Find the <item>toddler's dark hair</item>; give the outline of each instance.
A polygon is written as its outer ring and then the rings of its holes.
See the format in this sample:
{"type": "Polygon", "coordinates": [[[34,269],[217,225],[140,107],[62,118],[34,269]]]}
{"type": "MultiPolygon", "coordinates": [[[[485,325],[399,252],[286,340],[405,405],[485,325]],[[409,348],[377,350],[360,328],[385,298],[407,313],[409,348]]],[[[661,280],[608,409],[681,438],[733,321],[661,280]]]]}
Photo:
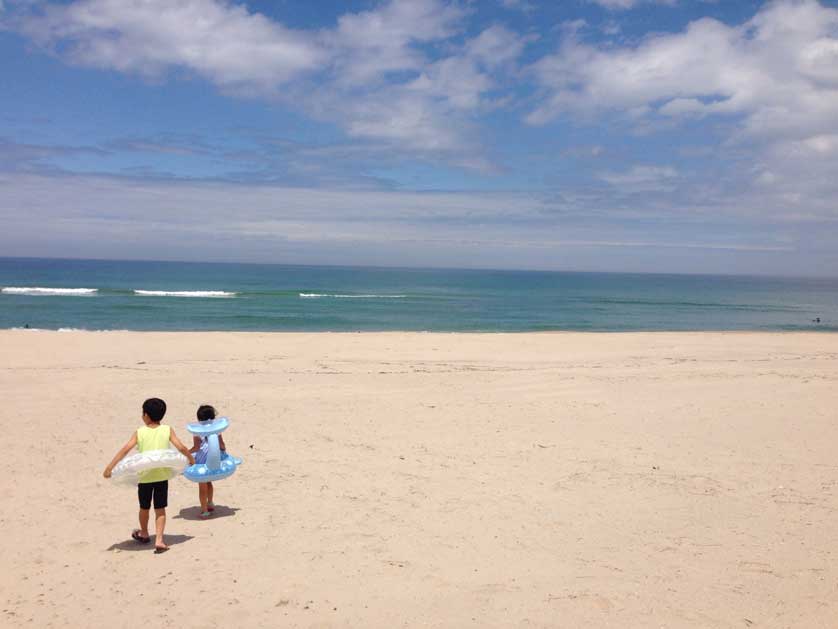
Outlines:
{"type": "Polygon", "coordinates": [[[201,405],[198,409],[196,414],[199,421],[206,421],[210,420],[215,419],[216,415],[216,411],[213,406],[207,405],[201,405]]]}
{"type": "Polygon", "coordinates": [[[156,398],[149,398],[143,403],[142,407],[143,413],[148,415],[151,420],[155,422],[160,422],[165,415],[167,409],[166,404],[162,399],[156,398]]]}

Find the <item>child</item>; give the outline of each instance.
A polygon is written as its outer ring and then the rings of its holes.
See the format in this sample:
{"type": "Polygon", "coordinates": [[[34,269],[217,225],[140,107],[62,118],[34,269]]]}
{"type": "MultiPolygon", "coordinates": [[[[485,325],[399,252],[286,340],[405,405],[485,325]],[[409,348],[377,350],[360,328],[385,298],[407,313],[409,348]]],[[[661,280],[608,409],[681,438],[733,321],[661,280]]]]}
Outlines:
{"type": "MultiPolygon", "coordinates": [[[[200,515],[203,519],[210,517],[215,508],[213,501],[213,486],[212,482],[203,482],[198,484],[199,488],[199,498],[201,511],[200,515]]],[[[207,459],[208,441],[206,437],[193,436],[193,447],[188,451],[195,454],[195,459],[196,463],[205,464],[207,459]]],[[[206,405],[201,405],[197,411],[197,419],[201,422],[212,421],[216,416],[216,411],[212,406],[206,405]]],[[[226,447],[222,435],[218,434],[220,451],[226,451],[226,447]]]]}
{"type": "MultiPolygon", "coordinates": [[[[171,442],[193,465],[194,459],[191,453],[177,437],[173,429],[160,423],[166,413],[166,404],[161,398],[146,399],[142,406],[142,419],[145,426],[138,429],[117,453],[105,469],[103,474],[105,478],[110,478],[114,466],[136,446],[140,452],[163,449],[167,449],[171,442]]],[[[148,528],[150,509],[153,500],[155,512],[155,553],[166,552],[169,548],[164,542],[164,536],[168,490],[168,470],[164,468],[154,468],[140,473],[138,488],[140,528],[132,532],[132,538],[139,543],[148,543],[150,539],[148,528]]]]}

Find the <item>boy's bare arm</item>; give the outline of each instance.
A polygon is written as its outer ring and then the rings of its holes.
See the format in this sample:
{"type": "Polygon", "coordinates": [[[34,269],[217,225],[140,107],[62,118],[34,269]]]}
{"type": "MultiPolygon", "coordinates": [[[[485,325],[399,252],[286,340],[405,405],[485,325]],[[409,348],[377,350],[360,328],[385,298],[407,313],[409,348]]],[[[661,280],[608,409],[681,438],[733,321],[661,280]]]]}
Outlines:
{"type": "Polygon", "coordinates": [[[225,451],[226,451],[226,447],[225,443],[221,434],[218,435],[219,441],[220,450],[225,451]]]}
{"type": "Polygon", "coordinates": [[[195,463],[194,458],[190,450],[186,448],[176,435],[174,429],[170,429],[170,441],[180,452],[186,456],[190,465],[192,465],[195,463]]]}
{"type": "Polygon", "coordinates": [[[137,437],[135,432],[122,448],[117,453],[105,469],[102,475],[106,478],[110,478],[114,466],[132,450],[137,444],[137,437]]]}

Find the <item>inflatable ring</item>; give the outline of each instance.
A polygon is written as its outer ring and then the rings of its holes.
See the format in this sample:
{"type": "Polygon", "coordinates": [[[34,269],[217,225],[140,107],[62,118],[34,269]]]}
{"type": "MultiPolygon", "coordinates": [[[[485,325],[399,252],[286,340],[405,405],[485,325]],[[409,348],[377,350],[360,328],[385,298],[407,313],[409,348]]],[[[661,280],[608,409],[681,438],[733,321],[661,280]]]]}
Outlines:
{"type": "Polygon", "coordinates": [[[191,433],[197,436],[207,436],[220,433],[229,427],[229,420],[225,417],[219,417],[219,418],[209,421],[191,423],[187,425],[187,430],[191,433]]]}
{"type": "Polygon", "coordinates": [[[242,462],[240,458],[232,456],[220,450],[218,435],[229,426],[229,421],[225,416],[210,421],[187,424],[187,430],[192,434],[206,438],[208,445],[206,463],[197,463],[186,468],[183,473],[188,480],[199,483],[217,481],[231,476],[242,462]]]}
{"type": "Polygon", "coordinates": [[[220,480],[231,476],[236,470],[237,466],[242,463],[242,459],[231,456],[225,452],[221,452],[220,461],[218,468],[212,469],[206,464],[197,464],[187,467],[183,473],[186,478],[194,482],[210,482],[220,480]]]}
{"type": "Polygon", "coordinates": [[[166,470],[168,479],[175,477],[185,468],[188,462],[185,456],[173,449],[148,450],[147,451],[130,455],[121,460],[113,469],[111,477],[115,480],[128,484],[135,484],[139,482],[141,473],[148,470],[162,468],[166,470]]]}

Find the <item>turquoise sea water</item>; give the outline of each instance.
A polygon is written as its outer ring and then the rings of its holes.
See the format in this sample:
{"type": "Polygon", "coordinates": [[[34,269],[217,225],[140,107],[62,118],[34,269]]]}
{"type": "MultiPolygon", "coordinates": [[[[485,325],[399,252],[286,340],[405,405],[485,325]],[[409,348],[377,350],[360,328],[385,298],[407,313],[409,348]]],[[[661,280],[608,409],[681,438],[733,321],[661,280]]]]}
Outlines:
{"type": "Polygon", "coordinates": [[[0,258],[0,328],[30,327],[43,329],[218,330],[350,331],[361,330],[488,331],[593,330],[606,331],[659,330],[838,330],[838,279],[804,279],[686,275],[406,269],[195,263],[102,261],[0,258]]]}

